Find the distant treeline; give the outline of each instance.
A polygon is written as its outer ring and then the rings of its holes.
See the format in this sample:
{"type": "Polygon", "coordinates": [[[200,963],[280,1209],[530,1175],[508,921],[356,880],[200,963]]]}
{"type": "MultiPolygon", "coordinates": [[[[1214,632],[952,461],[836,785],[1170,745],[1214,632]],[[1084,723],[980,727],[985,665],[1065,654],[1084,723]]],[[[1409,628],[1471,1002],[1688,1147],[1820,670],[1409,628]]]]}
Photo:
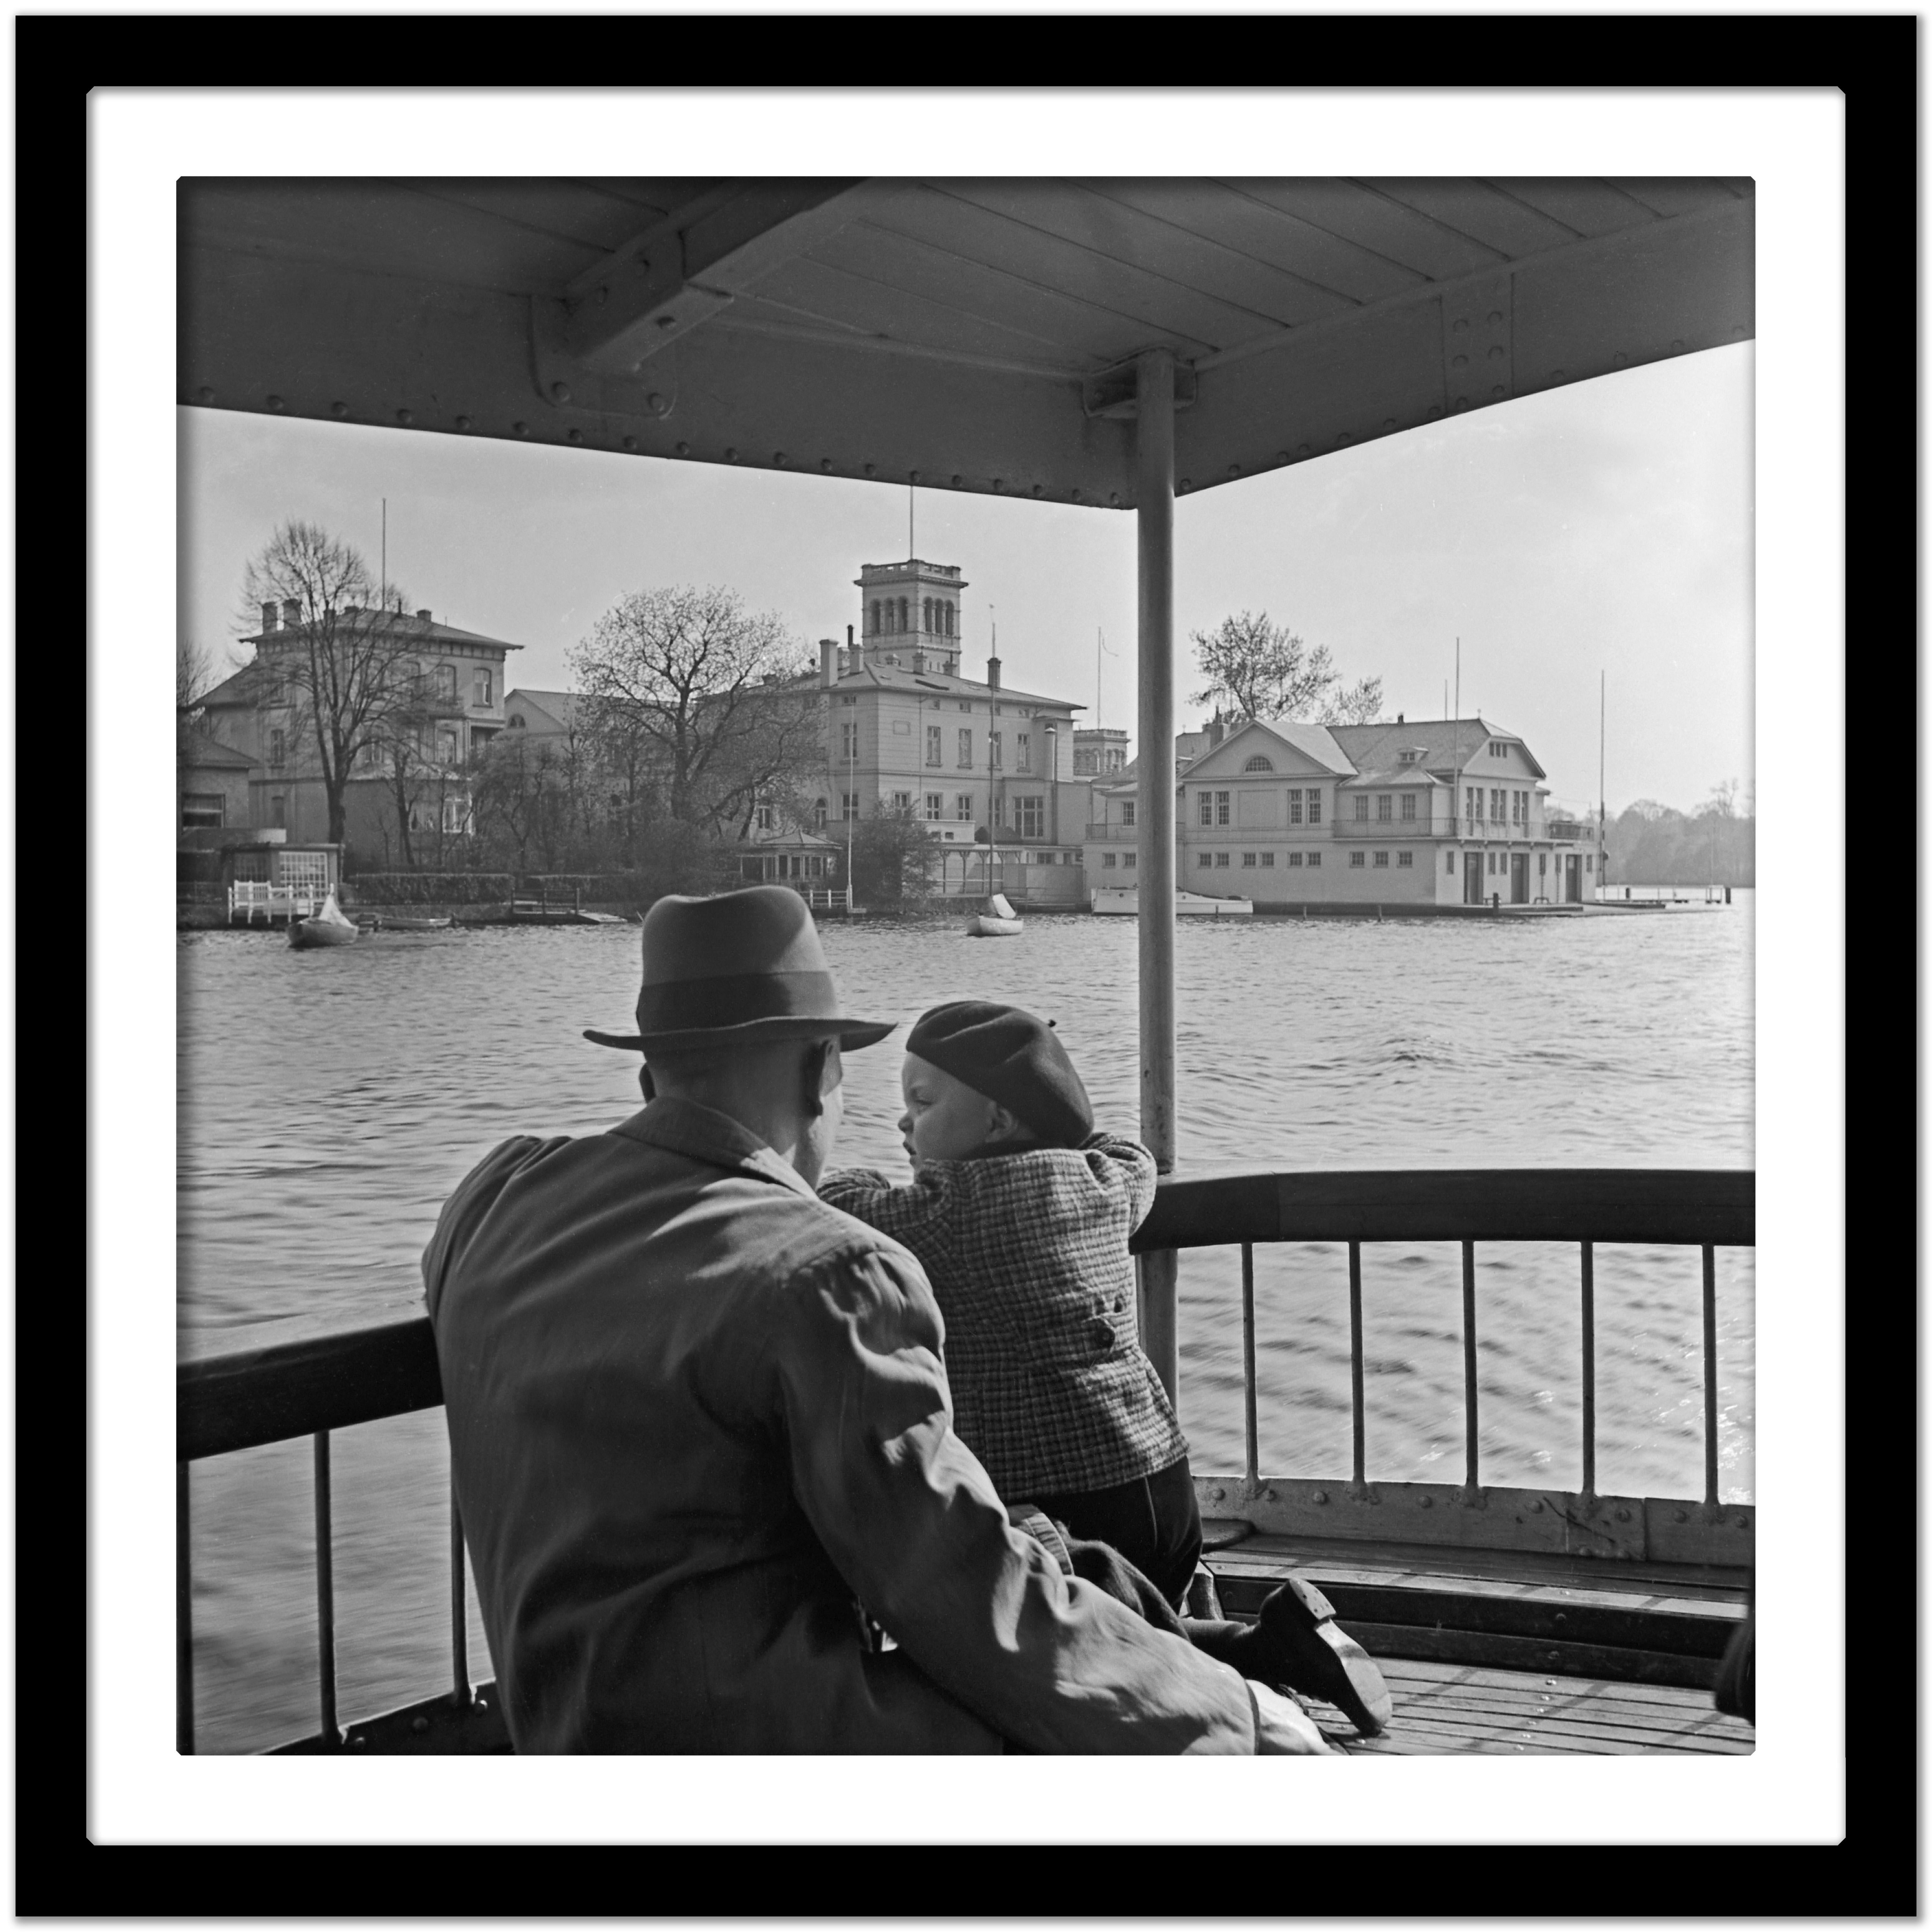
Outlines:
{"type": "Polygon", "coordinates": [[[1683,886],[1710,884],[1754,886],[1755,818],[1748,812],[1740,813],[1729,794],[1722,792],[1711,802],[1690,815],[1648,800],[1637,801],[1610,823],[1606,841],[1611,881],[1683,886]]]}

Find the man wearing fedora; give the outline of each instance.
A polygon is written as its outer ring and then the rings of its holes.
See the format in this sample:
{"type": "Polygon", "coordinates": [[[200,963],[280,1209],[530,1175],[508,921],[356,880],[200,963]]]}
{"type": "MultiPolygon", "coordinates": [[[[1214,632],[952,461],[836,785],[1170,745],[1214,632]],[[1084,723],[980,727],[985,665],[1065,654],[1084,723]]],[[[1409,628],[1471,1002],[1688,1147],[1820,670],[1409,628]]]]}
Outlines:
{"type": "Polygon", "coordinates": [[[804,902],[786,888],[762,886],[710,898],[662,898],[646,916],[636,1035],[587,1037],[644,1054],[644,1109],[599,1136],[507,1141],[470,1173],[446,1205],[422,1264],[445,1390],[454,1478],[511,1737],[519,1752],[1323,1752],[1321,1736],[1300,1709],[1063,1571],[1042,1544],[1016,1529],[984,1469],[952,1432],[940,1316],[920,1264],[898,1244],[820,1201],[814,1192],[842,1119],[841,1054],[882,1040],[891,1026],[846,1017],[804,902]]]}

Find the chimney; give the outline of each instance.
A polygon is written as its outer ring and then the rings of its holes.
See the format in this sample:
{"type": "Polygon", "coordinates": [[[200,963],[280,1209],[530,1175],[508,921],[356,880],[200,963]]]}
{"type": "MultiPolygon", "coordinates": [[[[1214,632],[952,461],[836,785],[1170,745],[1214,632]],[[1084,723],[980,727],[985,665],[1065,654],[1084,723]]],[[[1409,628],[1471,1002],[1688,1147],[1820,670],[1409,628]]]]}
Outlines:
{"type": "Polygon", "coordinates": [[[292,627],[300,624],[301,612],[299,601],[293,598],[283,601],[282,609],[284,626],[292,627]]]}
{"type": "Polygon", "coordinates": [[[1403,714],[1399,712],[1396,722],[1400,725],[1404,723],[1405,720],[1403,714]]]}
{"type": "Polygon", "coordinates": [[[837,682],[838,649],[835,639],[824,638],[819,641],[820,681],[822,687],[830,688],[837,682]]]}
{"type": "Polygon", "coordinates": [[[418,609],[416,614],[416,618],[426,624],[433,622],[432,612],[428,609],[418,609]]]}
{"type": "Polygon", "coordinates": [[[854,627],[848,624],[847,627],[847,656],[849,670],[854,674],[863,670],[865,666],[864,647],[862,643],[854,642],[854,627]]]}
{"type": "Polygon", "coordinates": [[[1001,660],[996,656],[991,656],[988,658],[986,682],[991,689],[998,690],[1000,688],[1001,660]]]}
{"type": "Polygon", "coordinates": [[[260,605],[261,619],[261,627],[263,632],[272,632],[278,628],[278,613],[277,604],[272,602],[265,602],[260,605]]]}

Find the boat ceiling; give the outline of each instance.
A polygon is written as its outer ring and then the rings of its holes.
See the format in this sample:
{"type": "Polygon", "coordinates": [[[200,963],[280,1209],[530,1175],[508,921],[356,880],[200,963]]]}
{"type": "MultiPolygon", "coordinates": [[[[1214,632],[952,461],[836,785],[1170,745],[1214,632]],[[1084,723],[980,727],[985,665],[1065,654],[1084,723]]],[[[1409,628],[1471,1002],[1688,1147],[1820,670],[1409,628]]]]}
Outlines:
{"type": "Polygon", "coordinates": [[[1194,491],[1522,396],[1754,334],[1753,184],[1738,178],[398,179],[188,179],[181,184],[180,400],[192,404],[1119,507],[1132,505],[1132,357],[1164,346],[1177,358],[1176,478],[1194,491]]]}

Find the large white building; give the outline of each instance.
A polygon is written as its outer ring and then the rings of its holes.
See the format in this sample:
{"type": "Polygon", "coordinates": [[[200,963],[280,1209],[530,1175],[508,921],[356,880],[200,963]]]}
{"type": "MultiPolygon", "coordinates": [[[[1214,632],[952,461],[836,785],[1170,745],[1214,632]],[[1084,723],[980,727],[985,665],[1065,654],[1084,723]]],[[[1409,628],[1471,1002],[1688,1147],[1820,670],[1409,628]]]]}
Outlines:
{"type": "MultiPolygon", "coordinates": [[[[1582,827],[1548,814],[1544,772],[1521,738],[1481,719],[1340,726],[1234,722],[1210,725],[1198,755],[1177,746],[1178,884],[1184,890],[1249,897],[1258,908],[1311,904],[1436,905],[1574,902],[1595,897],[1595,856],[1582,827]]],[[[1135,882],[1136,782],[1125,773],[1119,782],[1096,784],[1084,853],[1091,886],[1125,886],[1135,882]]]]}

